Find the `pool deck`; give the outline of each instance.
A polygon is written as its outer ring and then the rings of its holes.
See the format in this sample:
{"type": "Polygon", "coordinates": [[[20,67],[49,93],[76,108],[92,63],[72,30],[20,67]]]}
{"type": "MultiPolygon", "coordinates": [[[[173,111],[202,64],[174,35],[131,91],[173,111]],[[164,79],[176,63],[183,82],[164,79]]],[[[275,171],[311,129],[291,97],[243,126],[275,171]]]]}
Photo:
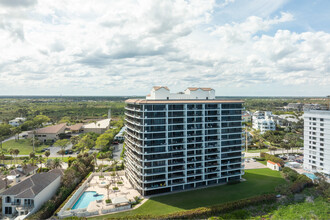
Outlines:
{"type": "Polygon", "coordinates": [[[97,201],[93,201],[88,205],[87,210],[88,211],[93,211],[97,210],[108,209],[112,207],[115,208],[114,204],[106,204],[105,200],[109,199],[108,198],[108,192],[106,188],[106,185],[111,184],[109,191],[109,197],[112,201],[116,198],[125,198],[128,200],[134,201],[134,197],[138,196],[139,198],[140,194],[134,189],[133,189],[131,185],[125,176],[116,177],[108,176],[104,176],[104,178],[99,178],[99,176],[94,176],[91,180],[87,188],[83,191],[95,191],[99,194],[103,194],[104,198],[101,200],[97,201]],[[118,187],[119,189],[118,191],[114,191],[112,187],[118,187]],[[120,181],[124,183],[119,185],[116,183],[120,181]]]}

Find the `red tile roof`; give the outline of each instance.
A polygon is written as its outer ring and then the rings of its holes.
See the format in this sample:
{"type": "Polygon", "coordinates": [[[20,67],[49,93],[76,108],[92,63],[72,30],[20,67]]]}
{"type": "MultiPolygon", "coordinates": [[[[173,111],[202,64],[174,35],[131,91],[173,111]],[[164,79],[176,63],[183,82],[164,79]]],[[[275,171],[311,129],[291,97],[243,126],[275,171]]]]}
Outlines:
{"type": "Polygon", "coordinates": [[[59,124],[52,126],[41,128],[37,130],[36,129],[36,134],[54,133],[58,133],[62,128],[63,130],[63,127],[66,127],[66,123],[61,123],[63,124],[59,124]]]}
{"type": "Polygon", "coordinates": [[[166,86],[155,86],[152,88],[156,90],[156,91],[162,88],[164,88],[169,91],[169,88],[166,86]]]}
{"type": "Polygon", "coordinates": [[[276,163],[272,161],[268,160],[267,163],[272,163],[270,164],[276,165],[276,164],[280,167],[282,166],[278,163],[276,163]]]}

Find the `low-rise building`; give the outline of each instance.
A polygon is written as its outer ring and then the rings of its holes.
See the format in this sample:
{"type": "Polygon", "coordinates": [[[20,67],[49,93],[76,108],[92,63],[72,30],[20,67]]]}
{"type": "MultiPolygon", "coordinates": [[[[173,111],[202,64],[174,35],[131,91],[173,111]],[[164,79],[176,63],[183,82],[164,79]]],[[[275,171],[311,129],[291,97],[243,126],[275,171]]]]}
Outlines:
{"type": "Polygon", "coordinates": [[[114,140],[117,141],[121,141],[119,142],[124,141],[124,134],[126,127],[127,126],[123,126],[119,132],[115,137],[114,140]]]}
{"type": "Polygon", "coordinates": [[[269,130],[276,130],[276,124],[274,120],[273,119],[272,112],[267,111],[263,112],[259,111],[257,111],[253,114],[252,121],[252,127],[256,130],[260,130],[260,133],[264,134],[263,133],[269,130]]]}
{"type": "Polygon", "coordinates": [[[52,198],[55,194],[60,185],[61,177],[63,175],[63,171],[59,169],[56,169],[46,173],[39,173],[35,174],[30,177],[6,190],[0,194],[2,197],[2,214],[9,217],[22,216],[22,218],[34,213],[39,210],[44,203],[52,198]]]}
{"type": "Polygon", "coordinates": [[[63,124],[59,124],[47,127],[41,128],[37,130],[28,132],[28,138],[33,138],[35,135],[35,138],[38,138],[41,142],[45,142],[46,140],[50,140],[54,142],[59,139],[59,135],[65,133],[66,125],[65,123],[61,123],[63,124]]]}
{"type": "Polygon", "coordinates": [[[267,163],[267,167],[273,170],[280,171],[281,169],[281,165],[278,163],[273,162],[273,161],[268,160],[267,163]]]}
{"type": "Polygon", "coordinates": [[[18,117],[14,119],[9,121],[8,123],[13,126],[16,127],[20,126],[22,124],[26,121],[26,118],[20,117],[18,117]]]}
{"type": "Polygon", "coordinates": [[[104,133],[104,132],[110,128],[110,123],[111,119],[109,117],[108,119],[104,119],[99,121],[94,122],[84,125],[83,126],[81,130],[81,131],[85,133],[92,132],[100,134],[104,133]]]}
{"type": "Polygon", "coordinates": [[[83,130],[83,123],[78,123],[67,127],[71,133],[81,133],[83,130]]]}

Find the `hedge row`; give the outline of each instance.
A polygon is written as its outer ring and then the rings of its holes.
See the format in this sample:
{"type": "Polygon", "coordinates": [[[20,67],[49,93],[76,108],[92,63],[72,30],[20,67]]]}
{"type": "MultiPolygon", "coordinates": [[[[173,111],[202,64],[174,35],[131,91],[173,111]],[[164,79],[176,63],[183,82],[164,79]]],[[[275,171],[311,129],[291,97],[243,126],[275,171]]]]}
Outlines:
{"type": "Polygon", "coordinates": [[[293,193],[297,193],[301,192],[304,188],[313,186],[313,181],[309,178],[306,176],[302,174],[300,174],[296,171],[288,167],[284,167],[282,171],[284,175],[284,177],[292,183],[290,187],[290,191],[293,193]]]}
{"type": "MultiPolygon", "coordinates": [[[[136,215],[123,217],[120,219],[204,219],[212,216],[216,216],[224,213],[243,208],[253,205],[255,205],[274,202],[276,200],[276,196],[273,194],[266,194],[250,198],[222,204],[217,205],[208,207],[203,207],[189,210],[185,211],[175,212],[175,213],[157,216],[149,215],[136,215]]],[[[117,219],[119,218],[112,218],[106,219],[117,219]]]]}
{"type": "Polygon", "coordinates": [[[264,152],[261,152],[260,155],[260,157],[266,159],[264,160],[269,160],[273,162],[278,163],[282,166],[284,166],[284,161],[282,159],[264,152]]]}

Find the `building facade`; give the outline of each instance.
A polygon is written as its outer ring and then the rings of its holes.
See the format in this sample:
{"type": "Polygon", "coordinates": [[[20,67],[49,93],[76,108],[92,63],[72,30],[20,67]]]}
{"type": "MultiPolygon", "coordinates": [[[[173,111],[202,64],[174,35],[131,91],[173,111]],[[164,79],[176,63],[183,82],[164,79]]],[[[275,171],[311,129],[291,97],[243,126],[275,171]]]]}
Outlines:
{"type": "Polygon", "coordinates": [[[330,111],[314,110],[304,112],[304,169],[315,172],[321,172],[330,175],[330,111]]]}
{"type": "Polygon", "coordinates": [[[255,111],[257,112],[253,113],[252,121],[252,125],[253,129],[258,130],[260,130],[261,135],[262,134],[269,130],[276,130],[276,124],[272,116],[272,112],[266,111],[265,112],[261,111],[255,111]]]}
{"type": "Polygon", "coordinates": [[[2,201],[2,215],[11,218],[17,216],[23,217],[20,219],[22,219],[38,211],[44,203],[51,199],[56,193],[56,192],[60,186],[61,178],[63,171],[58,169],[55,169],[46,173],[38,173],[33,175],[21,182],[11,187],[5,191],[1,193],[2,201]]]}
{"type": "Polygon", "coordinates": [[[242,147],[244,141],[242,127],[242,100],[216,100],[214,94],[214,90],[209,88],[188,88],[184,93],[171,95],[167,87],[153,87],[154,98],[126,100],[126,132],[125,136],[126,150],[126,176],[134,187],[143,195],[149,195],[189,189],[240,180],[243,174],[242,147]],[[157,91],[168,94],[165,96],[158,95],[157,91]],[[193,95],[189,96],[187,90],[191,90],[193,95]],[[198,96],[193,92],[198,91],[198,96]]]}
{"type": "Polygon", "coordinates": [[[19,117],[14,119],[9,121],[8,123],[13,126],[16,127],[20,126],[22,124],[26,121],[26,118],[19,117]]]}

